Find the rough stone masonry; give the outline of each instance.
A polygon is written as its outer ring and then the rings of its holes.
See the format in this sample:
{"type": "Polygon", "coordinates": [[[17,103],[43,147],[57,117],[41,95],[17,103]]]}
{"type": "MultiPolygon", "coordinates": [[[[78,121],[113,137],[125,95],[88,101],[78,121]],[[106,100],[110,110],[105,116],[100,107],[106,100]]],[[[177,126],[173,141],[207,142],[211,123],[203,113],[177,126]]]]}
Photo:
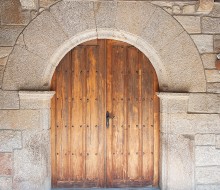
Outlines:
{"type": "Polygon", "coordinates": [[[0,152],[0,190],[49,190],[51,177],[50,164],[50,99],[54,93],[50,91],[49,84],[51,75],[62,56],[79,43],[94,38],[112,38],[132,43],[147,55],[155,67],[159,79],[160,87],[158,94],[161,103],[160,116],[160,189],[165,190],[220,190],[220,73],[215,66],[216,56],[220,51],[220,2],[210,0],[190,1],[161,0],[131,1],[99,1],[49,0],[0,0],[0,152]]]}

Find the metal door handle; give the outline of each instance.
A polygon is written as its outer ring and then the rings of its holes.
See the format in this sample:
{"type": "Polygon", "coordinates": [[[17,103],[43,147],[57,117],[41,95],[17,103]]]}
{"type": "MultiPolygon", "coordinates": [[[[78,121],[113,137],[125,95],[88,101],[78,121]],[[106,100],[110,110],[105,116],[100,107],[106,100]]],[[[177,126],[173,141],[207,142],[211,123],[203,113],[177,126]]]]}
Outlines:
{"type": "Polygon", "coordinates": [[[106,126],[108,129],[109,125],[109,119],[113,119],[115,117],[112,113],[111,115],[107,110],[106,115],[106,126]]]}

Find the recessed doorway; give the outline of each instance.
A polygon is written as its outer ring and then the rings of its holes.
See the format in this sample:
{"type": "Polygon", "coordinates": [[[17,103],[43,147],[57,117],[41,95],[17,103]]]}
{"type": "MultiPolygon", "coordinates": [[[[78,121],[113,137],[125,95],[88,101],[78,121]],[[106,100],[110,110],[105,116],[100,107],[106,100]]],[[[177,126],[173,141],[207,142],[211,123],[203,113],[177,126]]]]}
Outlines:
{"type": "Polygon", "coordinates": [[[56,95],[53,97],[51,107],[51,133],[52,155],[52,187],[69,188],[112,187],[158,187],[159,134],[159,101],[156,93],[158,90],[158,82],[155,70],[147,57],[135,47],[129,44],[123,42],[112,40],[92,40],[79,45],[66,54],[57,67],[53,76],[50,89],[56,91],[56,95]]]}

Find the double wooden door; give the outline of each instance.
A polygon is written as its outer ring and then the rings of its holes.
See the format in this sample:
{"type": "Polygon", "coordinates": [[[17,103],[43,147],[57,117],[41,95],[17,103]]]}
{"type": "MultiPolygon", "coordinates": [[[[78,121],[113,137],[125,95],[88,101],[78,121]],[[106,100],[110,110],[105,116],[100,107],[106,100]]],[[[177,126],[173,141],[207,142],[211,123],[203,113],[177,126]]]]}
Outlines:
{"type": "Polygon", "coordinates": [[[150,62],[144,54],[134,47],[126,43],[112,40],[93,40],[80,45],[71,50],[61,61],[54,74],[51,85],[51,90],[57,91],[52,100],[51,109],[52,172],[52,187],[136,187],[157,186],[158,181],[159,121],[158,115],[159,111],[158,107],[159,105],[156,93],[158,89],[158,84],[156,74],[150,62]]]}

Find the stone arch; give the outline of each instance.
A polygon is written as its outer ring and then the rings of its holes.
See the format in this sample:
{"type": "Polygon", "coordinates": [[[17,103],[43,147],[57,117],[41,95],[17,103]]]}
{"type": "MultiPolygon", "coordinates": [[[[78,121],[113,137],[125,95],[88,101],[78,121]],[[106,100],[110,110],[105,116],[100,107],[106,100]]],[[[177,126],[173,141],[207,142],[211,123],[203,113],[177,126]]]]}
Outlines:
{"type": "Polygon", "coordinates": [[[176,20],[162,9],[150,3],[141,1],[139,2],[96,2],[88,1],[84,2],[72,1],[60,1],[54,5],[48,10],[44,11],[31,22],[25,29],[19,37],[12,53],[9,58],[4,75],[3,82],[3,90],[19,90],[24,89],[37,90],[44,90],[49,89],[51,78],[55,68],[59,63],[60,60],[68,51],[82,42],[97,38],[101,38],[114,39],[124,41],[133,45],[139,49],[149,58],[157,73],[160,87],[160,91],[187,92],[202,92],[206,91],[206,82],[202,62],[198,51],[189,35],[176,20]]]}

